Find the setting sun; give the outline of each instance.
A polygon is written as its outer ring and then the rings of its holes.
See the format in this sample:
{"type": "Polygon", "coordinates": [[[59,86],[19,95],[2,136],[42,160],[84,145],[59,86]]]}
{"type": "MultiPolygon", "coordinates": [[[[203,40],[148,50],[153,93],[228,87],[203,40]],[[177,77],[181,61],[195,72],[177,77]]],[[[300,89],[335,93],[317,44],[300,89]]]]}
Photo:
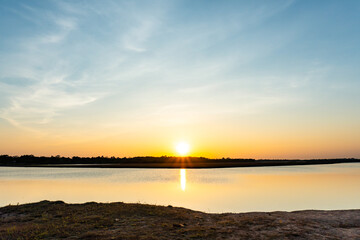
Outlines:
{"type": "Polygon", "coordinates": [[[176,146],[176,150],[179,155],[184,156],[189,153],[190,147],[190,145],[188,143],[184,142],[179,142],[176,146]]]}

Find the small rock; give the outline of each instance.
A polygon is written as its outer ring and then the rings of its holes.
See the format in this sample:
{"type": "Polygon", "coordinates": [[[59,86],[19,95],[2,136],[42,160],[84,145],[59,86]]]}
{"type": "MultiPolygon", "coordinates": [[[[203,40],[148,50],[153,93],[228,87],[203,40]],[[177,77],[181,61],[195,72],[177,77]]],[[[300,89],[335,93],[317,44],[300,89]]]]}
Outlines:
{"type": "Polygon", "coordinates": [[[186,226],[183,224],[173,224],[173,227],[179,228],[184,227],[186,226]]]}

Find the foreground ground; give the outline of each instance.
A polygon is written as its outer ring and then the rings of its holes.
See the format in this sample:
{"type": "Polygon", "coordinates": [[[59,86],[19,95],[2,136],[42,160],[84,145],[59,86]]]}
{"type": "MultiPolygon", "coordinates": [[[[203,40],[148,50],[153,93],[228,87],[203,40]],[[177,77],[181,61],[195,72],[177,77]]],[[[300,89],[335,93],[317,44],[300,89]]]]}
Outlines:
{"type": "Polygon", "coordinates": [[[139,204],[112,203],[106,204],[95,203],[75,204],[66,204],[60,201],[55,202],[43,201],[38,203],[4,207],[0,209],[0,239],[130,239],[360,239],[360,210],[328,211],[311,211],[255,213],[245,213],[235,214],[231,213],[219,214],[210,214],[169,206],[159,206],[139,204]]]}

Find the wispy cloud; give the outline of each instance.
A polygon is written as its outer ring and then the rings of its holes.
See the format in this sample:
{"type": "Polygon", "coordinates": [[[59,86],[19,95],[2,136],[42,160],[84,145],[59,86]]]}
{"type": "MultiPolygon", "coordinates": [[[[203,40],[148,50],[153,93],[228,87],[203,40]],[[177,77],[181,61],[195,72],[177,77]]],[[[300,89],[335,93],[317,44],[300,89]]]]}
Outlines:
{"type": "Polygon", "coordinates": [[[152,32],[156,25],[157,24],[153,22],[146,19],[146,20],[139,21],[133,28],[129,30],[129,32],[124,34],[123,41],[124,47],[129,50],[135,51],[138,52],[142,52],[146,51],[146,49],[144,45],[146,41],[150,36],[152,32]]]}
{"type": "Polygon", "coordinates": [[[19,51],[11,52],[1,57],[4,63],[4,67],[0,77],[2,80],[2,91],[10,93],[7,107],[3,106],[0,110],[0,116],[16,126],[30,126],[36,124],[44,124],[49,122],[60,111],[69,107],[80,106],[95,101],[99,94],[82,89],[84,86],[74,84],[66,79],[66,76],[71,73],[71,69],[64,68],[64,62],[59,57],[60,44],[66,41],[69,34],[76,30],[77,22],[75,18],[71,16],[66,16],[61,13],[54,13],[47,10],[45,12],[23,4],[24,11],[20,14],[26,19],[31,18],[31,14],[36,14],[43,24],[36,20],[34,24],[44,27],[45,24],[50,26],[45,32],[35,32],[23,38],[18,44],[19,51]],[[27,80],[25,84],[17,84],[15,88],[12,83],[22,79],[27,80]],[[27,17],[29,11],[32,13],[27,17]],[[5,63],[4,58],[8,59],[5,63]]]}

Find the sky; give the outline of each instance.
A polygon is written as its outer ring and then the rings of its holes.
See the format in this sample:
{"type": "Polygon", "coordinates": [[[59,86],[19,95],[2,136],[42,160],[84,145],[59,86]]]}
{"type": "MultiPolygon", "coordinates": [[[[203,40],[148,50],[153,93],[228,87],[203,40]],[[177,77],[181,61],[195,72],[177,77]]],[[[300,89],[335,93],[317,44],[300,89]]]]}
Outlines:
{"type": "Polygon", "coordinates": [[[360,157],[360,13],[360,1],[295,1],[291,0],[269,1],[156,1],[47,1],[43,0],[25,1],[0,0],[0,154],[19,155],[23,154],[77,156],[116,156],[120,157],[176,155],[175,144],[185,140],[190,146],[190,155],[215,158],[222,157],[257,158],[309,158],[360,157]]]}

